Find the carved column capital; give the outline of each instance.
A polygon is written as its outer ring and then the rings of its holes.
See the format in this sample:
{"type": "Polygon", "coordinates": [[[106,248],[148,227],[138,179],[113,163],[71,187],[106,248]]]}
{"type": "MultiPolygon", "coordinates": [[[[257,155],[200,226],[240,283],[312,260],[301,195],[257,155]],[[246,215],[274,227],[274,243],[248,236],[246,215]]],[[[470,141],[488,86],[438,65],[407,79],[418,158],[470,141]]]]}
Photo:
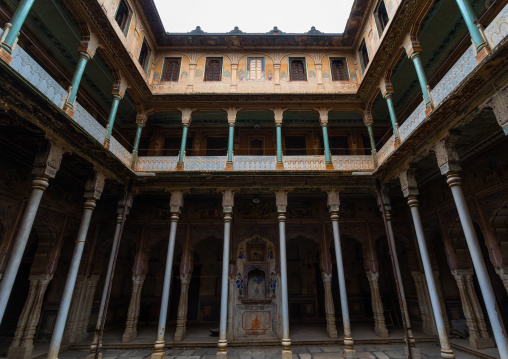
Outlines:
{"type": "Polygon", "coordinates": [[[281,189],[281,190],[275,192],[276,197],[276,201],[277,211],[280,213],[284,213],[286,212],[287,204],[287,197],[288,191],[285,191],[281,189]]]}
{"type": "Polygon", "coordinates": [[[99,171],[95,171],[93,176],[86,182],[85,186],[85,190],[84,197],[87,199],[99,200],[103,191],[105,182],[105,176],[103,172],[99,171]]]}
{"type": "Polygon", "coordinates": [[[223,194],[222,203],[224,213],[232,213],[234,205],[234,191],[232,190],[226,190],[221,193],[223,194]]]}
{"type": "Polygon", "coordinates": [[[327,206],[330,213],[337,212],[337,214],[338,214],[340,206],[340,202],[339,193],[338,191],[329,191],[327,194],[327,206]]]}
{"type": "Polygon", "coordinates": [[[371,111],[364,111],[362,116],[363,118],[364,123],[366,126],[371,125],[372,125],[374,121],[373,118],[371,111]]]}
{"type": "Polygon", "coordinates": [[[56,174],[60,167],[63,155],[66,151],[64,148],[51,141],[36,155],[32,172],[36,177],[54,178],[56,174]]]}
{"type": "Polygon", "coordinates": [[[328,108],[324,106],[320,106],[322,107],[316,108],[313,110],[317,111],[320,117],[320,122],[322,125],[328,123],[328,114],[332,109],[333,108],[328,108]]]}
{"type": "Polygon", "coordinates": [[[236,121],[236,117],[238,112],[242,110],[240,108],[232,107],[228,107],[230,108],[225,108],[223,109],[227,112],[228,122],[229,124],[233,123],[233,125],[236,121]]]}
{"type": "Polygon", "coordinates": [[[117,79],[115,81],[113,85],[113,89],[112,94],[115,95],[120,96],[120,98],[123,98],[127,89],[129,86],[128,82],[126,77],[122,75],[119,75],[117,79]]]}
{"type": "Polygon", "coordinates": [[[283,118],[283,113],[288,109],[284,109],[279,106],[276,107],[271,109],[269,109],[273,111],[275,119],[275,123],[278,124],[282,124],[283,118]]]}
{"type": "Polygon", "coordinates": [[[387,98],[387,96],[393,94],[394,92],[393,87],[391,81],[386,78],[383,78],[380,80],[379,87],[383,98],[387,98]]]}
{"type": "Polygon", "coordinates": [[[415,176],[416,170],[416,166],[409,166],[409,167],[401,171],[398,175],[400,182],[401,187],[404,197],[408,198],[410,196],[415,197],[419,195],[417,182],[415,176]]]}
{"type": "Polygon", "coordinates": [[[181,191],[173,191],[172,193],[171,191],[170,207],[170,211],[172,215],[175,214],[179,215],[183,206],[183,192],[181,191]]]}
{"type": "Polygon", "coordinates": [[[447,174],[449,172],[461,172],[461,167],[458,155],[455,148],[455,144],[458,139],[461,133],[457,131],[450,131],[449,134],[442,139],[436,142],[433,149],[435,153],[440,170],[443,175],[447,174]]]}
{"type": "Polygon", "coordinates": [[[191,122],[191,117],[192,113],[197,109],[187,108],[178,108],[182,113],[182,124],[190,124],[191,122]]]}
{"type": "Polygon", "coordinates": [[[87,54],[91,58],[93,58],[95,54],[97,49],[100,45],[98,36],[94,33],[93,32],[89,32],[88,36],[83,36],[81,39],[80,44],[78,48],[78,52],[83,52],[87,54]]]}
{"type": "Polygon", "coordinates": [[[403,46],[405,50],[408,57],[408,58],[412,58],[413,54],[415,53],[419,53],[423,50],[422,49],[421,45],[417,37],[410,33],[408,33],[405,37],[403,41],[403,46]]]}

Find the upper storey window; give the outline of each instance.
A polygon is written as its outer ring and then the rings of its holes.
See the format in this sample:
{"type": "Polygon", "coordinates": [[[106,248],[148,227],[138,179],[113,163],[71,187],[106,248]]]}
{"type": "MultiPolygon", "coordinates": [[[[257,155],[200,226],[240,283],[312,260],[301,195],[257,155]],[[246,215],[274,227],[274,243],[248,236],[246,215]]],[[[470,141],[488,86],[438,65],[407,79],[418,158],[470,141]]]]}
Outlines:
{"type": "Polygon", "coordinates": [[[163,70],[162,81],[167,82],[176,82],[179,80],[179,76],[181,64],[181,58],[170,57],[166,57],[164,60],[164,66],[163,70]]]}
{"type": "Polygon", "coordinates": [[[151,50],[145,38],[144,37],[143,41],[138,60],[145,73],[148,71],[148,67],[150,60],[151,54],[151,50]]]}
{"type": "Polygon", "coordinates": [[[368,66],[369,62],[369,57],[365,42],[365,39],[363,39],[361,44],[360,45],[358,52],[360,60],[362,71],[368,66]]]}
{"type": "Polygon", "coordinates": [[[299,57],[297,58],[291,58],[289,59],[290,75],[290,81],[306,81],[307,79],[305,58],[303,57],[299,57]]]}
{"type": "Polygon", "coordinates": [[[116,21],[125,36],[127,34],[133,13],[128,3],[124,0],[120,0],[115,17],[116,21]]]}
{"type": "Polygon", "coordinates": [[[204,81],[221,81],[223,59],[218,57],[211,57],[206,59],[205,74],[204,81]]]}
{"type": "Polygon", "coordinates": [[[248,58],[248,80],[250,80],[259,81],[264,80],[264,59],[262,58],[248,58]]]}
{"type": "Polygon", "coordinates": [[[331,70],[332,78],[333,81],[349,81],[349,75],[347,67],[347,63],[345,58],[331,58],[330,61],[331,70]]]}
{"type": "Polygon", "coordinates": [[[379,34],[380,37],[382,34],[387,24],[388,24],[389,18],[385,4],[384,0],[380,0],[375,9],[374,14],[375,19],[379,34]]]}

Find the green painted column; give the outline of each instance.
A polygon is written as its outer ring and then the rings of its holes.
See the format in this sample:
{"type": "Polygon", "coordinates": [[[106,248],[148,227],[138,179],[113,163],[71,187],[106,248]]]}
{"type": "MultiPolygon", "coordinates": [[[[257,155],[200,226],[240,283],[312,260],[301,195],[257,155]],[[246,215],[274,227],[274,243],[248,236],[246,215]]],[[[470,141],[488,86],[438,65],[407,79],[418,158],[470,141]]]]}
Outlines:
{"type": "Polygon", "coordinates": [[[432,101],[429,94],[427,78],[422,64],[420,56],[421,52],[414,52],[410,57],[415,67],[419,81],[422,91],[423,96],[426,104],[426,108],[428,108],[432,106],[432,101]]]}
{"type": "Polygon", "coordinates": [[[65,106],[71,109],[75,108],[74,107],[74,103],[81,80],[87,63],[91,58],[89,54],[85,52],[79,52],[79,58],[77,66],[71,82],[71,90],[67,99],[65,106]]]}
{"type": "Polygon", "coordinates": [[[277,147],[277,164],[279,165],[283,165],[283,162],[282,157],[283,159],[282,150],[282,123],[276,123],[276,127],[277,147]]]}
{"type": "Polygon", "coordinates": [[[229,125],[229,130],[228,145],[227,160],[227,164],[233,164],[233,156],[234,136],[234,128],[235,124],[234,122],[230,122],[229,125]]]}
{"type": "Polygon", "coordinates": [[[392,95],[391,93],[387,93],[384,97],[387,103],[390,115],[392,125],[396,142],[399,141],[399,136],[397,124],[396,120],[396,116],[395,109],[393,104],[392,95]]]}
{"type": "Polygon", "coordinates": [[[6,50],[10,54],[13,46],[20,31],[35,0],[21,0],[18,5],[14,13],[10,23],[12,24],[3,42],[0,46],[6,50]]]}
{"type": "Polygon", "coordinates": [[[473,42],[476,48],[476,52],[478,53],[487,46],[487,44],[482,35],[476,24],[476,16],[469,0],[456,0],[461,13],[463,17],[470,34],[473,42]]]}
{"type": "Polygon", "coordinates": [[[374,163],[377,164],[377,154],[376,145],[373,132],[372,126],[372,122],[366,124],[370,141],[372,156],[374,160],[374,163]]]}
{"type": "Polygon", "coordinates": [[[321,125],[323,134],[324,150],[325,157],[326,161],[326,164],[332,164],[331,154],[330,150],[329,143],[327,128],[327,124],[326,122],[322,122],[321,125]]]}
{"type": "Polygon", "coordinates": [[[117,94],[114,94],[109,116],[108,121],[106,137],[104,141],[104,146],[109,149],[111,134],[112,136],[112,132],[119,104],[123,97],[117,94]]]}
{"type": "Polygon", "coordinates": [[[183,128],[182,139],[181,144],[179,157],[178,164],[179,166],[183,166],[184,164],[184,158],[186,146],[187,135],[188,131],[189,123],[183,123],[183,128]]]}
{"type": "Polygon", "coordinates": [[[134,142],[133,149],[132,166],[134,166],[137,158],[139,146],[142,130],[144,126],[144,124],[142,123],[137,123],[137,128],[134,142]]]}

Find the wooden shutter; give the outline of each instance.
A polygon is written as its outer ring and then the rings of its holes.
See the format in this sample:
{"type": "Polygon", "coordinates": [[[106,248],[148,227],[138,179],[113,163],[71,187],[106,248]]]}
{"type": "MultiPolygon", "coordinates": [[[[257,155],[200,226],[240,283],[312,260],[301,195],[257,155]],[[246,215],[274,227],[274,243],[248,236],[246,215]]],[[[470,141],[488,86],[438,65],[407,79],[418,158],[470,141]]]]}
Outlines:
{"type": "Polygon", "coordinates": [[[346,81],[348,80],[348,76],[346,67],[344,59],[332,59],[331,67],[332,73],[332,80],[335,81],[346,81]]]}
{"type": "Polygon", "coordinates": [[[164,65],[164,70],[162,78],[162,81],[169,81],[176,82],[179,80],[179,76],[181,61],[181,59],[177,58],[171,58],[167,57],[169,58],[165,58],[164,65]]]}
{"type": "Polygon", "coordinates": [[[306,81],[306,77],[305,60],[302,58],[299,58],[295,59],[291,59],[290,62],[290,81],[306,81]]]}
{"type": "Polygon", "coordinates": [[[252,80],[262,80],[263,78],[263,63],[262,59],[251,59],[249,63],[249,79],[252,80]]]}
{"type": "Polygon", "coordinates": [[[207,58],[204,81],[221,81],[222,63],[222,58],[207,58]]]}

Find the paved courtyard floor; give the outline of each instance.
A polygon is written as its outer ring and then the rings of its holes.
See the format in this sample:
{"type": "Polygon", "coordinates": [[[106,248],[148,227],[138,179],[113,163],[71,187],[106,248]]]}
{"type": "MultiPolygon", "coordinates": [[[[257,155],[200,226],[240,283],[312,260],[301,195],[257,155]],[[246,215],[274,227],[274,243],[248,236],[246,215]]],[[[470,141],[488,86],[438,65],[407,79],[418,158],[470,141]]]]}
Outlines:
{"type": "MultiPolygon", "coordinates": [[[[355,345],[357,353],[359,359],[391,359],[406,358],[405,347],[401,345],[385,345],[355,345]]],[[[295,346],[292,348],[293,354],[293,359],[320,359],[343,358],[342,346],[313,346],[305,347],[295,346]]],[[[277,359],[281,357],[281,351],[280,347],[268,347],[264,348],[228,348],[228,359],[277,359]]],[[[166,359],[215,359],[217,348],[207,348],[205,349],[182,349],[166,350],[166,359]]],[[[130,351],[109,349],[110,350],[103,350],[103,359],[121,359],[125,358],[134,359],[143,359],[150,358],[152,350],[134,350],[130,351]]],[[[440,359],[440,349],[435,343],[420,343],[418,347],[420,351],[422,359],[440,359]]],[[[59,359],[82,359],[87,357],[88,350],[73,350],[64,352],[59,355],[59,359]]],[[[469,359],[479,358],[459,351],[455,351],[457,359],[469,359]]]]}

